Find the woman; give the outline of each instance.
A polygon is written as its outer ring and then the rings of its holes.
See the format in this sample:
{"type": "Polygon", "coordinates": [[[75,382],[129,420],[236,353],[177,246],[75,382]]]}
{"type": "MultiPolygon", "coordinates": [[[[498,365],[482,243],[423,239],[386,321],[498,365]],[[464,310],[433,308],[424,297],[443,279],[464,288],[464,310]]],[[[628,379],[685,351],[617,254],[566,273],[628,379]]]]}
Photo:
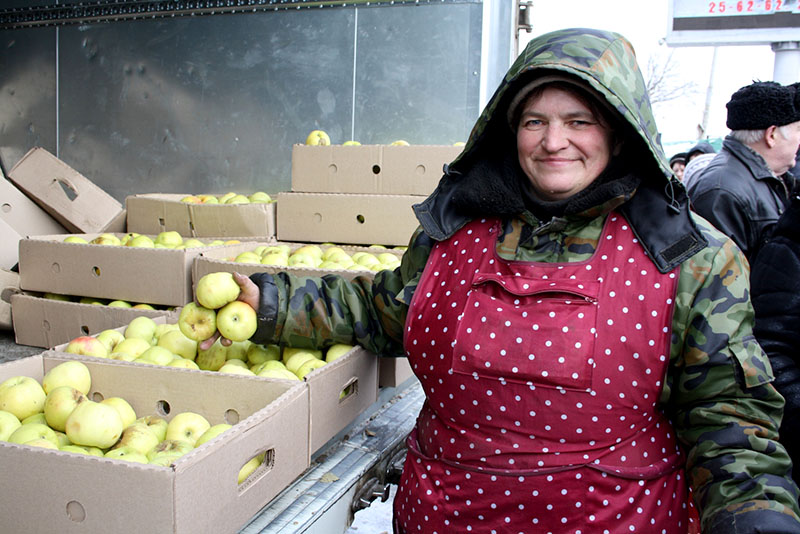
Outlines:
{"type": "Polygon", "coordinates": [[[616,33],[573,28],[535,38],[513,65],[476,124],[462,154],[446,171],[434,193],[414,209],[420,222],[399,269],[349,283],[336,275],[313,279],[264,274],[238,278],[245,289],[242,297],[259,311],[259,328],[252,341],[321,348],[336,342],[356,342],[382,355],[406,354],[427,395],[408,443],[408,456],[394,505],[395,533],[496,532],[688,532],[690,487],[705,533],[800,532],[797,488],[789,477],[790,461],[776,438],[784,401],[774,388],[767,359],[754,339],[745,262],[729,239],[689,212],[685,191],[672,174],[658,138],[644,84],[630,44],[616,33]]]}

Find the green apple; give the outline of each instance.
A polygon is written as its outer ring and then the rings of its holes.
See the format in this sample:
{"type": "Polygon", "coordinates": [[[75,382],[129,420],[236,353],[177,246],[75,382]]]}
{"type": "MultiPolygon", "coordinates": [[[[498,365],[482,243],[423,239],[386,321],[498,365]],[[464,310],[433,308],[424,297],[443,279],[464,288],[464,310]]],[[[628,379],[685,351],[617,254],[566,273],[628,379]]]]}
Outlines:
{"type": "Polygon", "coordinates": [[[321,350],[313,349],[308,349],[292,347],[284,347],[282,355],[282,360],[285,364],[291,356],[298,352],[306,352],[311,354],[318,359],[323,359],[324,356],[321,350]]]}
{"type": "Polygon", "coordinates": [[[325,131],[321,130],[314,130],[310,132],[305,141],[305,145],[321,145],[326,146],[331,144],[330,137],[325,131]]]}
{"type": "MultiPolygon", "coordinates": [[[[245,366],[235,364],[231,362],[228,362],[218,369],[218,373],[229,374],[234,374],[250,376],[255,376],[255,373],[245,366]]],[[[241,361],[239,360],[233,360],[236,361],[241,361]]]]}
{"type": "Polygon", "coordinates": [[[303,379],[307,374],[320,367],[326,365],[326,361],[315,359],[304,361],[297,369],[295,373],[299,378],[303,379]]]}
{"type": "Polygon", "coordinates": [[[137,418],[135,411],[128,401],[121,397],[115,396],[106,398],[101,401],[101,404],[105,404],[111,406],[116,409],[119,414],[123,424],[124,429],[135,422],[137,418]]]}
{"type": "Polygon", "coordinates": [[[197,346],[198,342],[187,337],[178,329],[167,332],[160,336],[158,341],[157,346],[162,347],[168,350],[173,354],[180,356],[185,359],[194,360],[197,354],[197,346]]]}
{"type": "Polygon", "coordinates": [[[141,235],[141,234],[134,232],[130,232],[126,234],[121,238],[120,239],[120,244],[124,246],[127,245],[130,240],[141,235]]]}
{"type": "Polygon", "coordinates": [[[266,368],[257,373],[257,376],[261,377],[276,378],[286,380],[300,380],[296,375],[287,369],[280,369],[266,368]]]}
{"type": "Polygon", "coordinates": [[[306,244],[308,245],[303,245],[297,248],[290,254],[290,259],[292,255],[301,254],[307,254],[311,255],[315,259],[317,263],[321,262],[323,258],[323,252],[322,248],[318,245],[314,244],[306,244]]]}
{"type": "Polygon", "coordinates": [[[193,443],[182,440],[172,440],[166,439],[161,442],[147,454],[148,459],[151,464],[168,465],[181,456],[191,451],[194,447],[193,443]],[[171,461],[165,464],[159,464],[159,459],[164,459],[168,457],[171,461]]]}
{"type": "Polygon", "coordinates": [[[111,354],[119,343],[125,339],[124,334],[118,330],[112,329],[105,329],[95,336],[99,340],[105,345],[109,355],[111,354]]]}
{"type": "Polygon", "coordinates": [[[133,361],[140,363],[144,363],[164,366],[169,364],[175,357],[173,353],[167,349],[156,345],[157,346],[151,346],[140,355],[133,361]]]}
{"type": "Polygon", "coordinates": [[[167,420],[162,417],[154,415],[140,417],[136,421],[136,423],[142,423],[148,426],[148,427],[156,436],[159,442],[166,440],[166,431],[168,424],[167,420]]]}
{"type": "Polygon", "coordinates": [[[361,143],[357,141],[353,140],[348,140],[343,143],[343,146],[361,146],[361,143]]]}
{"type": "Polygon", "coordinates": [[[238,474],[237,481],[240,486],[263,462],[264,456],[263,453],[258,455],[251,459],[243,465],[238,474]]]}
{"type": "Polygon", "coordinates": [[[131,320],[124,331],[125,338],[139,338],[147,341],[149,345],[153,345],[157,342],[155,335],[157,324],[152,318],[145,316],[138,316],[131,320]]]}
{"type": "Polygon", "coordinates": [[[242,341],[236,341],[232,342],[230,346],[227,347],[226,357],[228,361],[235,360],[239,360],[243,363],[247,361],[247,352],[252,343],[250,340],[246,340],[242,341]]]}
{"type": "Polygon", "coordinates": [[[224,204],[249,204],[250,202],[249,198],[242,194],[237,194],[232,197],[226,200],[224,204]]]}
{"type": "Polygon", "coordinates": [[[199,437],[209,429],[211,425],[205,417],[195,412],[182,412],[177,414],[169,421],[166,434],[166,440],[181,440],[190,443],[193,447],[199,437]]]}
{"type": "Polygon", "coordinates": [[[228,429],[232,428],[232,425],[225,423],[221,423],[219,424],[213,425],[196,440],[195,447],[199,447],[201,445],[223,433],[228,429]]]}
{"type": "Polygon", "coordinates": [[[46,395],[45,391],[36,379],[26,376],[13,376],[0,383],[0,410],[9,412],[14,415],[21,421],[30,416],[43,411],[46,395]]]}
{"type": "Polygon", "coordinates": [[[132,304],[130,302],[122,300],[112,300],[114,301],[110,301],[107,305],[111,307],[128,308],[132,308],[132,304]]]}
{"type": "Polygon", "coordinates": [[[228,200],[236,196],[237,193],[230,191],[218,197],[218,202],[222,204],[226,203],[228,200]]]}
{"type": "Polygon", "coordinates": [[[223,366],[223,367],[227,365],[230,366],[234,366],[242,368],[249,369],[249,368],[246,362],[240,359],[236,358],[231,358],[229,356],[226,362],[223,366]]]}
{"type": "Polygon", "coordinates": [[[111,356],[114,359],[122,359],[126,361],[131,361],[136,358],[152,346],[145,339],[138,338],[126,338],[117,344],[111,356]],[[125,358],[113,357],[118,354],[125,354],[130,355],[130,358],[125,358]]]}
{"type": "Polygon", "coordinates": [[[63,241],[63,242],[68,243],[73,243],[86,244],[89,242],[84,238],[79,236],[73,235],[66,237],[63,241]]]}
{"type": "Polygon", "coordinates": [[[156,327],[155,336],[157,340],[160,340],[162,336],[171,331],[178,330],[180,329],[177,323],[158,323],[156,327]]]}
{"type": "Polygon", "coordinates": [[[24,425],[32,423],[48,424],[46,418],[43,412],[38,412],[27,417],[21,420],[21,424],[24,425]]]}
{"type": "Polygon", "coordinates": [[[260,263],[264,265],[284,266],[288,266],[288,256],[281,252],[270,252],[261,256],[260,263]]]}
{"type": "Polygon", "coordinates": [[[217,328],[222,336],[232,341],[243,341],[247,340],[255,334],[258,324],[256,311],[248,304],[241,301],[233,301],[218,310],[216,320],[217,328]]]}
{"type": "Polygon", "coordinates": [[[262,191],[258,191],[251,194],[248,198],[251,203],[271,203],[272,199],[268,193],[262,191]]]}
{"type": "Polygon", "coordinates": [[[279,360],[268,360],[251,366],[250,368],[257,376],[262,370],[271,369],[280,369],[287,370],[284,363],[279,360]]]}
{"type": "Polygon", "coordinates": [[[182,247],[186,249],[197,248],[205,247],[206,245],[204,242],[196,238],[189,238],[184,240],[183,244],[176,248],[182,247]]]}
{"type": "Polygon", "coordinates": [[[46,398],[44,406],[44,415],[46,423],[50,428],[63,432],[65,429],[67,419],[74,409],[81,403],[87,400],[86,395],[72,386],[62,385],[50,390],[46,398]]]}
{"type": "Polygon", "coordinates": [[[255,343],[251,343],[248,348],[246,354],[246,359],[251,366],[256,365],[271,360],[280,360],[280,346],[273,344],[263,345],[255,343]]]}
{"type": "Polygon", "coordinates": [[[66,353],[83,355],[104,358],[108,357],[109,352],[104,343],[93,336],[80,336],[70,340],[64,350],[66,353]]]}
{"type": "Polygon", "coordinates": [[[118,411],[114,407],[89,400],[80,403],[72,412],[66,422],[66,433],[72,444],[90,446],[106,449],[110,447],[119,439],[123,430],[123,423],[118,411]]]}
{"type": "Polygon", "coordinates": [[[210,194],[200,194],[195,196],[200,199],[201,203],[208,204],[217,204],[219,203],[219,199],[215,196],[210,194]]]}
{"type": "Polygon", "coordinates": [[[45,393],[49,393],[53,389],[60,386],[71,386],[87,396],[91,388],[91,375],[89,369],[83,362],[77,361],[67,361],[58,364],[47,371],[42,380],[42,386],[45,393]]]}
{"type": "Polygon", "coordinates": [[[17,417],[10,412],[4,410],[0,410],[0,441],[7,441],[10,435],[21,426],[21,423],[17,417]]]}
{"type": "Polygon", "coordinates": [[[42,297],[50,300],[67,301],[73,301],[72,297],[68,295],[59,294],[50,292],[47,292],[42,295],[42,297]]]}
{"type": "Polygon", "coordinates": [[[8,442],[12,443],[23,444],[35,439],[45,439],[51,442],[57,449],[58,445],[58,439],[54,430],[42,423],[31,423],[22,425],[9,436],[8,442]]]}
{"type": "Polygon", "coordinates": [[[112,450],[121,447],[128,447],[140,453],[145,455],[157,446],[160,442],[157,435],[147,424],[137,421],[125,428],[119,440],[112,448],[112,450]]]}
{"type": "MultiPolygon", "coordinates": [[[[96,454],[92,454],[89,447],[80,446],[78,445],[71,444],[67,445],[63,445],[59,447],[59,450],[65,452],[69,452],[86,455],[93,455],[97,456],[96,454]]],[[[104,456],[101,450],[99,456],[104,456]]]]}
{"type": "Polygon", "coordinates": [[[58,442],[58,445],[59,449],[63,446],[67,445],[71,445],[71,443],[65,433],[61,431],[55,431],[58,442]]]}
{"type": "Polygon", "coordinates": [[[145,455],[131,447],[126,446],[122,446],[117,448],[112,449],[105,453],[104,457],[108,458],[146,464],[150,462],[145,455]]]}
{"type": "Polygon", "coordinates": [[[239,263],[253,263],[257,264],[261,263],[262,259],[260,255],[252,251],[245,251],[240,253],[235,257],[233,261],[239,263]]]}
{"type": "Polygon", "coordinates": [[[173,248],[182,244],[183,242],[183,238],[179,232],[175,231],[162,231],[155,237],[154,243],[163,245],[169,248],[173,248]]]}
{"type": "Polygon", "coordinates": [[[105,245],[116,246],[120,246],[121,242],[120,238],[113,234],[109,233],[103,233],[89,241],[92,244],[105,245]]]}
{"type": "Polygon", "coordinates": [[[235,280],[232,273],[228,272],[213,272],[202,276],[198,282],[195,291],[197,303],[206,308],[216,310],[237,299],[241,292],[241,288],[235,280]]]}
{"type": "Polygon", "coordinates": [[[127,241],[128,242],[124,245],[129,247],[144,248],[154,248],[155,244],[152,238],[148,236],[144,235],[139,235],[127,241]]]}
{"type": "Polygon", "coordinates": [[[37,438],[23,443],[24,445],[45,448],[49,449],[58,450],[58,445],[49,440],[45,438],[37,438]]]}
{"type": "Polygon", "coordinates": [[[395,146],[408,146],[410,145],[407,141],[400,139],[392,142],[390,145],[395,146]]]}
{"type": "Polygon", "coordinates": [[[192,302],[190,302],[183,307],[179,315],[178,324],[181,331],[186,337],[196,341],[202,341],[211,337],[217,331],[217,320],[215,310],[204,307],[192,302]]]}
{"type": "Polygon", "coordinates": [[[93,305],[98,306],[106,306],[106,301],[97,298],[91,297],[82,297],[77,301],[81,304],[93,305]]]}
{"type": "Polygon", "coordinates": [[[285,362],[286,368],[293,373],[297,374],[298,370],[305,362],[314,360],[321,361],[313,354],[309,352],[303,351],[297,351],[290,356],[285,362]]]}
{"type": "Polygon", "coordinates": [[[195,362],[201,370],[217,371],[227,362],[227,353],[228,347],[223,346],[218,339],[212,346],[204,350],[199,348],[195,362]]]}
{"type": "Polygon", "coordinates": [[[354,345],[338,343],[331,346],[325,351],[325,362],[331,362],[342,356],[354,348],[354,345]]]}
{"type": "Polygon", "coordinates": [[[155,310],[155,307],[149,304],[145,303],[138,303],[132,306],[133,309],[138,309],[155,310]]]}

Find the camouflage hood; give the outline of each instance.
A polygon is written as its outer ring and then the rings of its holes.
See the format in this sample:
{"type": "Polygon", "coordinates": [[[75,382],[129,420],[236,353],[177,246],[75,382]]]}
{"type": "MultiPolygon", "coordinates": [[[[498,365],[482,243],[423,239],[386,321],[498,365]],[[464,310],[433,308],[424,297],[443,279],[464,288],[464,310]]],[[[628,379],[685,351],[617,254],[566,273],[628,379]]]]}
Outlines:
{"type": "MultiPolygon", "coordinates": [[[[519,90],[534,78],[546,74],[568,74],[579,78],[596,90],[631,128],[627,135],[638,135],[646,147],[647,153],[652,159],[653,169],[658,168],[666,183],[673,175],[661,145],[644,80],[638,67],[633,46],[622,36],[613,32],[591,29],[578,28],[555,31],[533,39],[510,68],[505,77],[474,126],[464,150],[450,167],[463,173],[477,160],[489,154],[515,147],[516,140],[507,123],[507,111],[510,103],[519,90]]],[[[645,155],[638,153],[639,159],[645,155]]]]}

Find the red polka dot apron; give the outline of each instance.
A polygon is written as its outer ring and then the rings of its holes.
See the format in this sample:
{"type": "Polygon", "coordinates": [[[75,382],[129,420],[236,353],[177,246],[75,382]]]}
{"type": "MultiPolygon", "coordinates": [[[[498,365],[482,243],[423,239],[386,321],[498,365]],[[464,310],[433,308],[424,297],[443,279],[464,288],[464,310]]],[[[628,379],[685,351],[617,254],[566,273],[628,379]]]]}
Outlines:
{"type": "Polygon", "coordinates": [[[684,458],[669,422],[657,405],[669,356],[671,319],[678,272],[658,273],[621,214],[611,213],[595,253],[589,261],[570,263],[543,263],[502,260],[495,252],[499,221],[476,219],[433,249],[409,310],[404,341],[410,361],[427,397],[408,441],[408,455],[394,504],[395,531],[406,534],[499,533],[684,533],[688,532],[687,489],[683,470],[684,458]]]}

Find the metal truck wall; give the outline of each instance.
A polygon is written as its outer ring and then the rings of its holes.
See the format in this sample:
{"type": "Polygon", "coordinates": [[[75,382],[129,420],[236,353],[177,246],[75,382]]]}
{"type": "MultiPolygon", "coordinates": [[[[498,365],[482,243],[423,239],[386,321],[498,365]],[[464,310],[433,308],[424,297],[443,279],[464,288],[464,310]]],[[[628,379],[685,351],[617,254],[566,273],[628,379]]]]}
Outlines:
{"type": "Polygon", "coordinates": [[[7,172],[31,146],[44,146],[121,201],[129,194],[153,192],[191,193],[264,190],[271,193],[290,189],[291,146],[317,127],[328,132],[335,144],[354,138],[362,143],[388,143],[401,138],[413,144],[449,144],[466,139],[479,110],[481,57],[482,3],[462,3],[292,10],[63,25],[0,30],[0,161],[7,172]]]}

